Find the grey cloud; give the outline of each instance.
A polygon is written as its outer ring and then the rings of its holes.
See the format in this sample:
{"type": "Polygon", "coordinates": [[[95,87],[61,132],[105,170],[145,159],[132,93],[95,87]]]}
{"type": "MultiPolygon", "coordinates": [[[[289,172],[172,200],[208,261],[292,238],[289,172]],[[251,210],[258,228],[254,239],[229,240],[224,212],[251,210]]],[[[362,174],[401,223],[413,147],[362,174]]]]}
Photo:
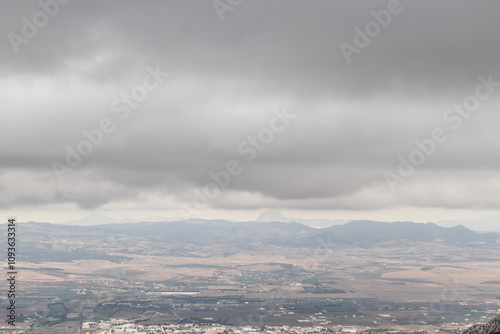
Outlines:
{"type": "MultiPolygon", "coordinates": [[[[474,92],[478,76],[491,74],[500,81],[497,69],[500,47],[496,41],[500,25],[496,17],[500,6],[498,2],[439,1],[401,1],[402,12],[348,64],[339,47],[340,42],[353,43],[355,25],[361,28],[372,19],[370,11],[386,9],[387,1],[247,1],[230,13],[224,22],[220,22],[210,1],[101,2],[75,0],[61,7],[59,13],[15,55],[6,36],[10,32],[20,33],[23,16],[29,17],[40,8],[36,2],[4,2],[0,30],[3,37],[0,51],[1,99],[9,106],[1,111],[5,119],[0,136],[0,166],[6,175],[20,169],[31,175],[3,206],[74,203],[83,208],[96,208],[119,200],[137,200],[141,193],[156,192],[189,202],[194,188],[201,188],[210,181],[209,172],[221,170],[229,160],[240,160],[244,170],[212,204],[223,209],[266,205],[308,208],[379,208],[401,205],[430,206],[425,193],[436,190],[426,173],[448,172],[450,180],[490,192],[489,186],[464,171],[494,170],[499,167],[496,98],[489,99],[455,132],[442,118],[445,110],[474,92]],[[449,138],[396,194],[388,194],[383,172],[398,168],[398,155],[406,156],[415,149],[414,139],[425,139],[435,127],[444,127],[449,138]],[[54,181],[51,161],[64,163],[66,146],[74,147],[83,139],[82,130],[95,128],[103,116],[112,119],[117,128],[71,173],[66,175],[62,185],[54,181]],[[123,121],[109,108],[112,101],[142,82],[146,67],[158,65],[172,75],[123,121]],[[237,149],[239,144],[268,125],[273,109],[284,105],[298,117],[249,164],[237,149]],[[411,197],[405,192],[419,182],[425,185],[411,197]],[[39,190],[31,194],[30,184],[39,190]]],[[[434,197],[432,204],[445,207],[491,205],[475,190],[470,200],[457,199],[448,191],[434,197]]],[[[12,191],[16,185],[4,177],[4,192],[12,191]]]]}

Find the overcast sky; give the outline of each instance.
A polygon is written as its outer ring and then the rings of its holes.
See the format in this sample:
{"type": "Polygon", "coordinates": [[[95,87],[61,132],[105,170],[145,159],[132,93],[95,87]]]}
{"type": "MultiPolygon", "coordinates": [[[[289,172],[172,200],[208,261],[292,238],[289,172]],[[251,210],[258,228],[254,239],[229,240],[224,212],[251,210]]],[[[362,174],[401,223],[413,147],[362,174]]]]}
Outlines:
{"type": "Polygon", "coordinates": [[[367,218],[386,220],[428,220],[475,216],[500,211],[500,116],[498,109],[500,98],[499,1],[339,1],[251,0],[105,1],[73,0],[66,4],[47,1],[1,1],[0,94],[2,119],[0,135],[0,208],[5,216],[17,216],[19,220],[67,220],[102,211],[118,218],[145,215],[252,218],[265,208],[276,208],[294,217],[367,218]],[[93,135],[94,144],[82,133],[86,130],[93,135]],[[220,171],[218,185],[210,175],[220,171]],[[68,150],[76,152],[67,162],[68,150]],[[426,144],[419,149],[416,140],[426,144]]]}

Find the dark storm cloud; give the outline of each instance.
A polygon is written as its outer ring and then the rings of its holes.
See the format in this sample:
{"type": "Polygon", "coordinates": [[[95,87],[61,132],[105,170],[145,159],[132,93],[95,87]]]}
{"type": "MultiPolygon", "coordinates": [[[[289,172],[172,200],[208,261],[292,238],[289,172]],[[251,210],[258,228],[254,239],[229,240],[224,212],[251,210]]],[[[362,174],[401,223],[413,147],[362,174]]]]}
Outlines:
{"type": "Polygon", "coordinates": [[[227,189],[234,197],[222,194],[211,202],[221,208],[257,207],[267,205],[309,208],[379,208],[396,205],[411,205],[455,207],[455,203],[472,207],[486,203],[479,189],[489,194],[488,183],[469,171],[498,169],[500,162],[494,154],[498,149],[496,98],[495,93],[455,131],[443,119],[444,111],[474,92],[480,75],[500,81],[500,46],[496,41],[500,25],[496,17],[500,6],[499,2],[439,1],[400,1],[401,11],[348,63],[339,45],[344,42],[355,46],[355,26],[363,30],[374,14],[388,8],[388,1],[245,1],[220,21],[211,1],[118,1],[72,1],[59,7],[58,13],[28,41],[12,48],[9,32],[22,36],[23,16],[29,20],[42,9],[38,2],[4,2],[1,15],[0,84],[5,122],[0,138],[2,192],[12,194],[1,206],[72,203],[88,209],[118,200],[133,200],[150,191],[177,198],[178,202],[191,201],[194,188],[202,189],[211,179],[208,173],[223,170],[230,159],[239,161],[244,171],[232,179],[227,189]],[[406,157],[415,149],[415,140],[428,138],[435,127],[444,127],[448,140],[394,192],[388,191],[383,172],[397,170],[399,155],[406,157]],[[116,129],[59,183],[50,164],[55,161],[65,164],[66,146],[75,148],[84,137],[81,130],[95,129],[103,117],[111,118],[116,129]],[[112,110],[112,102],[141,83],[150,66],[171,73],[123,122],[112,110]],[[272,109],[284,106],[297,117],[250,162],[237,148],[270,124],[272,109]],[[435,173],[446,173],[448,179],[474,188],[473,195],[468,201],[457,200],[453,188],[436,188],[435,173]],[[434,201],[425,200],[427,193],[435,191],[434,201]],[[14,181],[24,182],[25,186],[16,188],[14,181]]]}
{"type": "MultiPolygon", "coordinates": [[[[348,65],[339,47],[340,42],[353,43],[355,26],[362,28],[373,18],[369,11],[387,8],[386,1],[355,2],[349,1],[317,1],[313,2],[293,1],[248,1],[235,9],[223,23],[219,21],[211,2],[173,1],[124,2],[74,1],[61,7],[59,13],[26,45],[21,45],[19,54],[14,54],[7,38],[3,38],[2,63],[10,65],[3,71],[54,73],[67,70],[72,62],[85,61],[97,56],[110,56],[93,75],[121,80],[124,72],[134,71],[136,66],[160,61],[179,72],[216,78],[229,76],[234,80],[267,82],[270,87],[320,93],[364,95],[368,92],[383,92],[392,89],[421,93],[439,93],[472,80],[480,73],[490,72],[495,67],[500,51],[496,38],[498,25],[495,15],[500,6],[497,2],[406,1],[401,0],[402,9],[361,54],[353,56],[353,63],[348,65]]],[[[29,17],[40,8],[34,2],[32,6],[15,2],[9,2],[2,21],[2,31],[20,33],[22,16],[29,17]]]]}

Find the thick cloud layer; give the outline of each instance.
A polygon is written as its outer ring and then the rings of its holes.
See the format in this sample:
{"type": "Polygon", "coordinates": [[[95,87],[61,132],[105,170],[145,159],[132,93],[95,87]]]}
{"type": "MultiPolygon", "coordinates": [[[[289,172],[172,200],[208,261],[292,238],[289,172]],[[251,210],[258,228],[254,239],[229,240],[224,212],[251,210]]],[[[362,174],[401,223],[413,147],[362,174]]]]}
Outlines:
{"type": "Polygon", "coordinates": [[[496,16],[500,8],[500,2],[442,1],[259,1],[72,1],[66,4],[44,0],[37,2],[2,2],[0,26],[0,95],[3,120],[0,135],[0,205],[2,209],[73,204],[85,209],[126,206],[156,209],[183,209],[188,215],[209,207],[223,209],[252,209],[268,207],[333,210],[381,209],[406,206],[481,209],[498,209],[499,151],[500,142],[498,104],[500,100],[500,45],[497,41],[500,24],[496,16]]]}

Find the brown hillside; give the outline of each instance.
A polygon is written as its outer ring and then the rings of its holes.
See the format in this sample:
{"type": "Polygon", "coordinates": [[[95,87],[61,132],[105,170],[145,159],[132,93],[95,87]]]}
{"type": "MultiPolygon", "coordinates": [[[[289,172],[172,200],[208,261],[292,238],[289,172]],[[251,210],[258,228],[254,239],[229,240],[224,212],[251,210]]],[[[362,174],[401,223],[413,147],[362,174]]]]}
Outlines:
{"type": "Polygon", "coordinates": [[[475,325],[463,331],[462,334],[491,334],[496,332],[500,332],[500,315],[495,317],[488,322],[484,324],[481,324],[475,325]]]}

